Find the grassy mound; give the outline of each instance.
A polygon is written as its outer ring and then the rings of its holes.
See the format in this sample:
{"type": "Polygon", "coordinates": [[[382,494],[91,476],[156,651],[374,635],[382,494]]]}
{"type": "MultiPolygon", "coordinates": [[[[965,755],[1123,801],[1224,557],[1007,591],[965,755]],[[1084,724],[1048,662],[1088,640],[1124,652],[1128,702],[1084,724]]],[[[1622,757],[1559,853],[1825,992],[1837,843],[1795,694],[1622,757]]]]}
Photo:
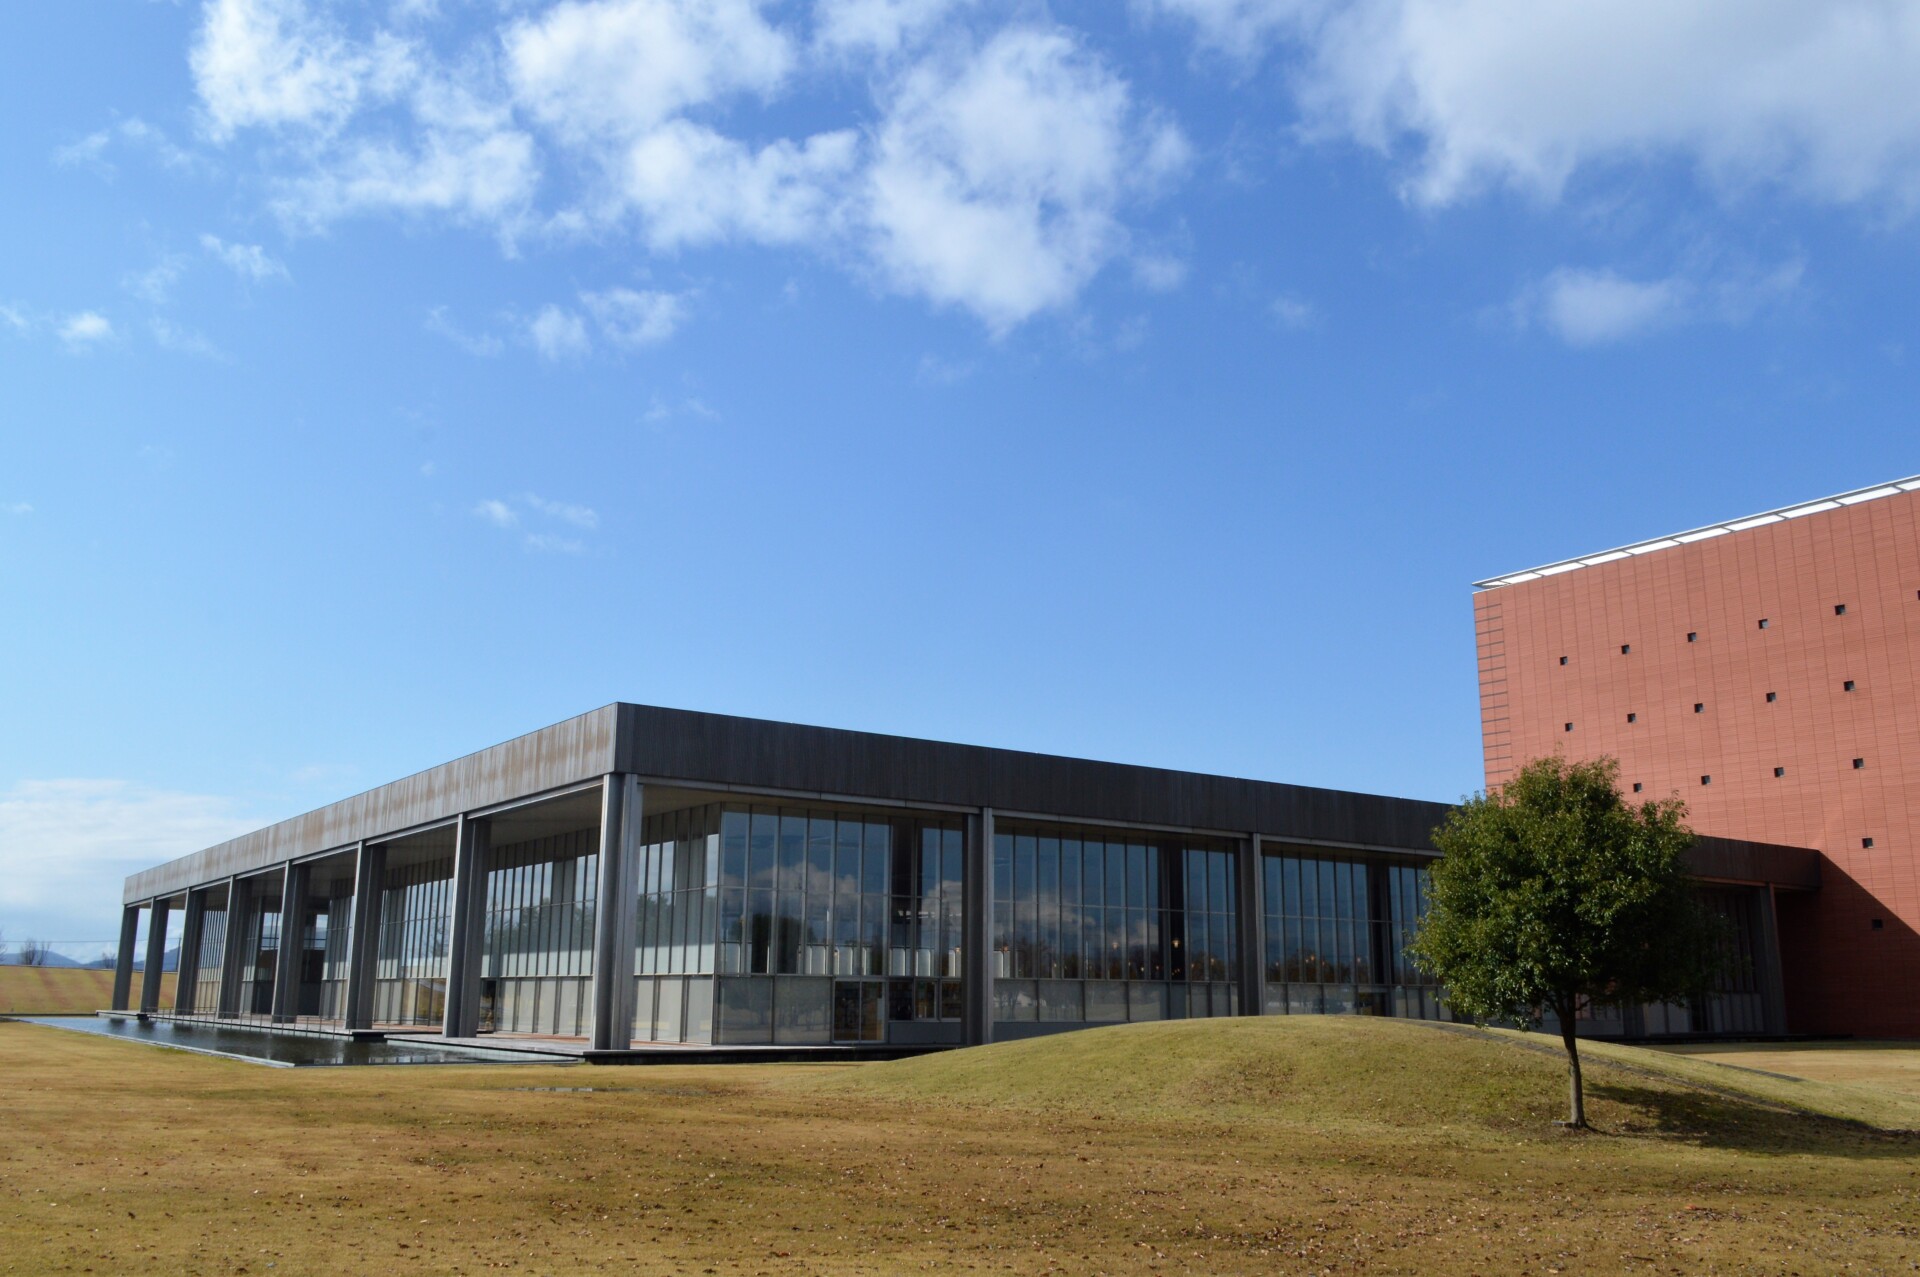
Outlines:
{"type": "MultiPolygon", "coordinates": [[[[1106,1027],[871,1066],[812,1081],[824,1091],[906,1104],[976,1106],[1173,1120],[1247,1121],[1326,1130],[1545,1127],[1566,1113],[1566,1069],[1557,1039],[1376,1018],[1305,1016],[1179,1021],[1106,1027]]],[[[1817,1135],[1808,1124],[1861,1123],[1884,1130],[1920,1128],[1920,1104],[1892,1093],[1781,1078],[1639,1048],[1595,1044],[1583,1048],[1589,1116],[1601,1128],[1624,1133],[1729,1137],[1773,1143],[1817,1135]]]]}
{"type": "MultiPolygon", "coordinates": [[[[111,1001],[114,971],[100,969],[0,965],[0,1014],[85,1014],[107,1007],[111,1001]]],[[[175,976],[169,972],[162,977],[162,1006],[171,1006],[175,976]]],[[[138,998],[141,976],[136,972],[133,984],[133,997],[138,998]]]]}

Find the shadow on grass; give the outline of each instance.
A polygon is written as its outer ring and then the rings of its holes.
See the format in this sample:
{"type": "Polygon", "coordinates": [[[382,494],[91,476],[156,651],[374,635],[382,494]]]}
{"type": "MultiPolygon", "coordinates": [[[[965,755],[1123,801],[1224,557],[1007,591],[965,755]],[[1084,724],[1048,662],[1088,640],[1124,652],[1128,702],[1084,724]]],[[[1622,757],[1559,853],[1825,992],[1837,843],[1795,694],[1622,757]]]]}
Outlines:
{"type": "Polygon", "coordinates": [[[1920,1159],[1920,1132],[1883,1130],[1869,1125],[1698,1090],[1639,1084],[1624,1080],[1589,1079],[1585,1089],[1590,1105],[1620,1106],[1627,1113],[1609,1112],[1599,1125],[1599,1133],[1672,1139],[1700,1146],[1765,1154],[1808,1154],[1851,1157],[1920,1159]]]}

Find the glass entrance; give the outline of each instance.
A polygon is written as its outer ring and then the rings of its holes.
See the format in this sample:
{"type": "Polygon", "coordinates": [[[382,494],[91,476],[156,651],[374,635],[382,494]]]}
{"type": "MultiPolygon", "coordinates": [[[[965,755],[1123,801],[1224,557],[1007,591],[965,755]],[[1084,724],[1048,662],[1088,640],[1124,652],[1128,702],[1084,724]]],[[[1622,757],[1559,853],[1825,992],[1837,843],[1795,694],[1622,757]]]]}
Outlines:
{"type": "Polygon", "coordinates": [[[834,984],[833,1013],[833,1037],[836,1042],[878,1042],[884,1040],[883,1001],[884,984],[880,981],[837,980],[834,984]]]}

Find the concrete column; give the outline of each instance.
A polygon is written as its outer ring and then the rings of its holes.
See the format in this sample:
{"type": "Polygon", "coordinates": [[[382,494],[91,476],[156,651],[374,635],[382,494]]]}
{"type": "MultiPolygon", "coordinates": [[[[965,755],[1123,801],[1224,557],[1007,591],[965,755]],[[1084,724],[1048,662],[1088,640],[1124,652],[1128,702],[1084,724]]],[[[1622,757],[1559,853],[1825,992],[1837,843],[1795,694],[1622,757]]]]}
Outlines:
{"type": "Polygon", "coordinates": [[[190,1014],[195,1012],[195,985],[197,981],[201,935],[206,904],[205,890],[190,890],[187,894],[183,921],[179,960],[177,964],[175,1009],[176,1014],[190,1014]]]}
{"type": "Polygon", "coordinates": [[[969,1046],[991,1042],[994,1004],[995,956],[992,949],[993,915],[994,812],[989,807],[966,817],[962,895],[963,1041],[969,1046]]]}
{"type": "Polygon", "coordinates": [[[1756,891],[1755,911],[1758,916],[1758,950],[1755,957],[1763,1001],[1763,1025],[1768,1035],[1785,1035],[1788,1031],[1784,992],[1784,977],[1778,933],[1775,888],[1770,884],[1756,891]]]}
{"type": "Polygon", "coordinates": [[[599,1051],[625,1050],[631,1046],[635,1008],[635,957],[639,853],[643,814],[643,792],[637,776],[610,773],[604,780],[593,945],[591,1050],[599,1051]]]}
{"type": "Polygon", "coordinates": [[[480,980],[484,939],[487,868],[490,845],[490,821],[462,816],[458,819],[449,933],[450,937],[443,1026],[443,1033],[450,1037],[471,1037],[478,1033],[480,1018],[480,980]]]}
{"type": "Polygon", "coordinates": [[[222,948],[222,965],[216,1016],[233,1017],[240,1015],[240,989],[243,975],[244,939],[249,921],[252,893],[249,886],[237,877],[229,877],[228,882],[225,932],[222,948]]]}
{"type": "Polygon", "coordinates": [[[1241,839],[1237,851],[1237,926],[1240,944],[1237,978],[1240,992],[1241,1015],[1264,1015],[1265,958],[1264,927],[1265,914],[1263,893],[1265,877],[1262,864],[1262,839],[1254,834],[1241,839]]]}
{"type": "Polygon", "coordinates": [[[140,905],[126,905],[123,910],[110,1009],[121,1011],[130,1010],[131,984],[140,910],[140,905]]]}
{"type": "Polygon", "coordinates": [[[292,1023],[298,1019],[304,949],[303,918],[309,869],[306,865],[289,863],[284,870],[279,929],[279,943],[276,959],[270,1018],[275,1023],[292,1023]]]}
{"type": "Polygon", "coordinates": [[[371,1030],[375,1001],[380,920],[379,913],[386,857],[386,845],[361,841],[355,852],[355,872],[345,1010],[345,1026],[350,1032],[371,1030]]]}
{"type": "Polygon", "coordinates": [[[162,979],[170,903],[166,898],[158,898],[151,903],[140,1006],[140,1015],[148,1015],[158,1010],[162,979]]]}

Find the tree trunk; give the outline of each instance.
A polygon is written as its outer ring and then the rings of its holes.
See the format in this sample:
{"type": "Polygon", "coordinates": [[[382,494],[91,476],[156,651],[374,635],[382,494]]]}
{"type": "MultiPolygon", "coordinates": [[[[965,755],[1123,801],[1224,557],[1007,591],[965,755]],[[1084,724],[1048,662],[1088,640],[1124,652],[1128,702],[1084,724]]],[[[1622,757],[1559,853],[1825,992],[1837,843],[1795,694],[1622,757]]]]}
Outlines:
{"type": "Polygon", "coordinates": [[[1576,1032],[1576,999],[1569,997],[1556,1003],[1555,1010],[1560,1023],[1562,1039],[1569,1061],[1569,1128],[1589,1129],[1584,1110],[1583,1084],[1576,1032]]]}

